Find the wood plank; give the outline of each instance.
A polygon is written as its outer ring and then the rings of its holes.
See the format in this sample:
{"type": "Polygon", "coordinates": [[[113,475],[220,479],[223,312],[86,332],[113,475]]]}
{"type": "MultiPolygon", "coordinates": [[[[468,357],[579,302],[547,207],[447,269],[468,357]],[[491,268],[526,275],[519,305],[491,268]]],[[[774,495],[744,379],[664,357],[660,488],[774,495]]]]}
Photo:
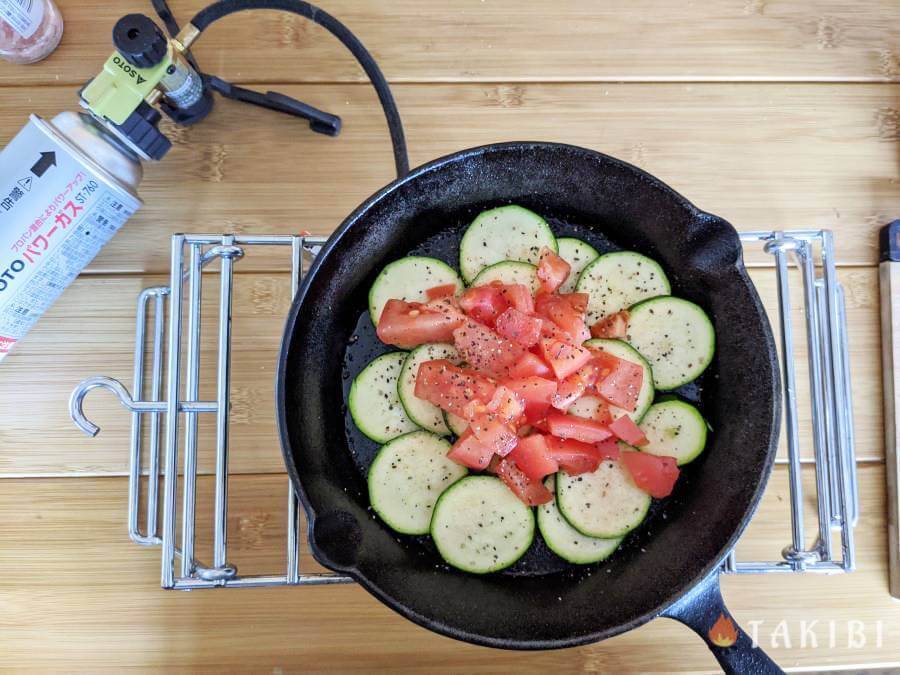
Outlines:
{"type": "MultiPolygon", "coordinates": [[[[104,668],[179,669],[223,669],[395,672],[546,672],[550,669],[568,672],[715,672],[715,663],[700,641],[677,623],[660,620],[604,643],[569,650],[526,654],[479,648],[439,637],[404,620],[356,586],[303,589],[260,589],[177,593],[160,591],[158,549],[145,549],[128,542],[124,527],[124,478],[7,480],[0,491],[0,512],[15,515],[0,532],[0,588],[4,608],[0,636],[0,667],[98,671],[104,668]]],[[[883,466],[874,463],[861,468],[862,517],[857,531],[858,571],[845,575],[744,575],[723,579],[724,593],[739,622],[763,621],[759,634],[768,648],[772,627],[786,619],[794,647],[768,649],[783,667],[900,666],[898,609],[887,593],[884,529],[883,466]],[[800,620],[817,621],[818,648],[799,648],[800,620]],[[862,621],[868,644],[862,649],[847,646],[847,621],[862,621]],[[837,623],[835,647],[827,647],[829,620],[837,623]],[[876,646],[876,621],[884,621],[883,644],[876,646]]],[[[283,476],[243,476],[231,481],[230,558],[246,572],[280,571],[283,561],[283,476]]],[[[785,541],[786,470],[778,468],[742,549],[771,559],[785,541]]],[[[198,523],[209,523],[210,481],[203,479],[198,523]]]]}
{"type": "MultiPolygon", "coordinates": [[[[427,13],[416,0],[400,0],[387,6],[350,0],[330,0],[323,7],[350,26],[368,46],[391,81],[553,80],[776,79],[831,81],[875,81],[897,79],[899,9],[891,0],[792,2],[785,0],[709,0],[703,3],[617,0],[603,3],[581,0],[522,5],[514,0],[458,0],[428,7],[427,13]]],[[[300,18],[282,14],[256,12],[228,20],[224,26],[215,26],[195,46],[201,64],[219,76],[244,82],[356,81],[364,75],[347,52],[322,29],[300,18]]],[[[129,12],[152,13],[148,2],[105,3],[99,0],[60,0],[66,26],[61,48],[44,63],[24,68],[0,63],[0,82],[37,85],[55,81],[80,85],[95,74],[112,49],[110,32],[117,18],[129,12]]],[[[188,21],[207,0],[185,0],[171,4],[181,23],[188,21]]]]}
{"type": "MultiPolygon", "coordinates": [[[[600,150],[634,163],[662,178],[705,209],[724,216],[742,230],[824,227],[836,231],[838,260],[846,264],[872,264],[876,259],[876,230],[900,211],[896,147],[899,86],[853,85],[834,86],[769,84],[510,84],[400,85],[395,90],[406,125],[413,166],[462,148],[503,140],[528,139],[569,142],[600,150]]],[[[295,119],[221,100],[209,119],[195,127],[175,130],[167,124],[176,146],[164,161],[147,167],[142,193],[147,205],[100,254],[89,269],[104,272],[168,272],[168,235],[174,232],[290,233],[305,229],[318,234],[329,234],[361,201],[393,178],[390,145],[374,95],[366,85],[287,86],[283,91],[344,116],[344,132],[336,140],[313,134],[295,119]]],[[[0,141],[5,142],[21,127],[31,110],[45,116],[77,106],[73,87],[7,89],[6,104],[0,112],[0,141]]],[[[240,269],[285,269],[286,258],[271,251],[241,263],[240,269]]]]}
{"type": "MultiPolygon", "coordinates": [[[[142,287],[168,283],[164,277],[119,277],[87,276],[78,280],[2,366],[5,376],[0,379],[0,475],[69,474],[122,474],[127,470],[130,417],[105,392],[89,396],[84,410],[103,430],[97,438],[87,438],[69,421],[67,401],[72,388],[83,378],[100,374],[116,377],[131,388],[135,300],[142,287]]],[[[234,348],[231,470],[238,473],[283,471],[278,438],[274,427],[273,386],[276,358],[289,298],[287,274],[246,274],[237,276],[234,303],[234,348]]],[[[842,268],[839,277],[847,290],[849,338],[851,346],[857,452],[860,459],[883,459],[881,425],[879,339],[877,305],[876,268],[842,268]]],[[[209,275],[204,285],[207,310],[201,362],[207,368],[200,397],[214,399],[215,328],[218,287],[217,277],[209,275]]],[[[812,456],[804,335],[796,328],[798,393],[804,403],[800,406],[801,449],[805,458],[812,456]]],[[[210,471],[214,465],[214,429],[209,419],[201,423],[200,471],[210,471]]],[[[775,277],[771,269],[751,271],[762,297],[772,312],[776,309],[775,277]]],[[[798,327],[802,317],[798,296],[793,305],[798,327]]]]}

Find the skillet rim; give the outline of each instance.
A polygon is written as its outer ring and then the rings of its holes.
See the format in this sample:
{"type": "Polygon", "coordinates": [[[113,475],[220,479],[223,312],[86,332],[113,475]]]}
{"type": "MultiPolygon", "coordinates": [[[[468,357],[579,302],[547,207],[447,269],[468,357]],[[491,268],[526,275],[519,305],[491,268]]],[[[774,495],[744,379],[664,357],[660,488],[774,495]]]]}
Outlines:
{"type": "Polygon", "coordinates": [[[740,538],[756,511],[767,486],[773,469],[780,430],[782,403],[781,381],[774,336],[767,315],[754,285],[746,272],[742,252],[733,264],[762,320],[771,377],[772,415],[769,421],[769,441],[765,460],[755,488],[743,514],[724,546],[697,574],[658,606],[624,623],[569,638],[539,640],[490,637],[457,628],[424,615],[399,602],[352,566],[337,565],[320,552],[312,535],[317,514],[309,501],[293,456],[288,429],[286,404],[287,392],[286,371],[299,313],[315,276],[327,257],[341,242],[342,237],[378,202],[409,182],[425,174],[440,170],[443,166],[470,157],[511,150],[563,150],[611,163],[631,172],[654,188],[668,194],[696,220],[706,218],[738,235],[736,229],[723,218],[702,210],[657,177],[627,162],[601,152],[572,144],[541,141],[506,141],[471,147],[442,156],[413,169],[407,174],[392,181],[371,195],[347,216],[328,238],[305,275],[294,297],[286,320],[278,357],[275,387],[276,419],[282,453],[288,474],[307,518],[307,542],[316,561],[331,570],[350,577],[387,606],[414,623],[442,635],[473,644],[503,649],[540,650],[574,647],[598,642],[629,631],[665,614],[693,591],[717,570],[740,538]]]}

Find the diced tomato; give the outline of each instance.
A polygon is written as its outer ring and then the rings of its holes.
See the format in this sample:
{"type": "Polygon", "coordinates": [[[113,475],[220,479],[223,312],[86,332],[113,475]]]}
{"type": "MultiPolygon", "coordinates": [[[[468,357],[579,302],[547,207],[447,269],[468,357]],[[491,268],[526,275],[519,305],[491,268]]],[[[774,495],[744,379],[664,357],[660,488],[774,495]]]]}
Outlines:
{"type": "Polygon", "coordinates": [[[613,420],[613,418],[608,404],[604,401],[597,399],[599,403],[592,419],[605,426],[608,426],[613,420]]]}
{"type": "Polygon", "coordinates": [[[552,371],[548,365],[538,356],[530,352],[525,352],[509,370],[510,377],[519,379],[532,376],[545,377],[552,377],[552,371]]]}
{"type": "Polygon", "coordinates": [[[591,335],[596,338],[622,339],[626,336],[629,314],[627,310],[622,310],[598,320],[590,329],[591,335]]]}
{"type": "Polygon", "coordinates": [[[522,501],[529,506],[535,506],[552,501],[553,496],[540,480],[532,480],[513,462],[506,458],[499,462],[496,468],[497,474],[503,481],[516,495],[522,501]]]}
{"type": "Polygon", "coordinates": [[[503,384],[521,397],[525,404],[525,415],[527,423],[533,423],[545,417],[557,388],[557,384],[555,381],[535,376],[506,380],[503,384]]]}
{"type": "Polygon", "coordinates": [[[600,368],[600,377],[595,386],[597,394],[614,406],[633,412],[636,408],[643,381],[643,369],[641,365],[616,357],[611,354],[599,350],[594,352],[600,368]]]}
{"type": "Polygon", "coordinates": [[[621,452],[621,458],[637,486],[655,498],[662,498],[671,494],[680,472],[675,459],[671,457],[658,456],[638,451],[621,452]]]}
{"type": "Polygon", "coordinates": [[[493,454],[488,448],[479,442],[470,429],[468,428],[452,447],[447,456],[453,461],[467,467],[478,470],[482,470],[486,468],[490,462],[493,454]]]}
{"type": "Polygon", "coordinates": [[[547,424],[546,417],[545,417],[531,421],[531,425],[535,431],[539,431],[546,434],[549,434],[549,427],[547,424]]]}
{"type": "Polygon", "coordinates": [[[504,296],[501,285],[487,285],[468,288],[460,297],[459,302],[461,307],[466,314],[477,321],[489,326],[493,326],[498,316],[511,305],[504,296]]]}
{"type": "Polygon", "coordinates": [[[589,300],[589,294],[585,293],[574,293],[559,294],[559,296],[567,301],[575,311],[581,314],[585,313],[586,311],[589,300]]]}
{"type": "Polygon", "coordinates": [[[512,307],[527,315],[533,314],[535,309],[534,302],[531,290],[526,286],[522,284],[511,284],[503,285],[499,285],[502,296],[508,303],[512,307]]]}
{"type": "Polygon", "coordinates": [[[541,250],[537,270],[537,276],[540,282],[542,292],[547,293],[552,293],[558,289],[567,279],[571,270],[571,265],[547,247],[545,247],[541,250]]]}
{"type": "Polygon", "coordinates": [[[488,449],[492,454],[496,454],[502,457],[510,453],[516,446],[518,439],[514,428],[499,416],[488,413],[478,413],[473,416],[470,424],[470,428],[478,441],[488,449]]]}
{"type": "Polygon", "coordinates": [[[592,420],[572,415],[568,415],[557,412],[549,412],[547,416],[547,423],[551,434],[564,439],[574,439],[586,443],[598,443],[612,436],[612,432],[606,427],[592,420]]]}
{"type": "Polygon", "coordinates": [[[540,338],[542,322],[540,318],[529,316],[514,307],[510,307],[496,318],[495,326],[498,334],[525,348],[535,345],[540,338]]]}
{"type": "Polygon", "coordinates": [[[402,300],[390,299],[385,305],[380,317],[376,333],[380,340],[385,343],[408,349],[427,343],[451,341],[453,337],[453,331],[465,321],[465,317],[457,310],[453,313],[451,304],[424,305],[420,303],[408,303],[402,300]]]}
{"type": "Polygon", "coordinates": [[[577,371],[568,376],[559,382],[556,395],[551,402],[552,406],[562,411],[566,410],[591,387],[593,386],[598,376],[598,367],[590,362],[577,371]]]}
{"type": "Polygon", "coordinates": [[[488,328],[473,321],[468,321],[453,331],[453,341],[462,358],[475,369],[491,375],[500,376],[505,376],[513,365],[525,352],[524,348],[499,336],[488,328]]]}
{"type": "Polygon", "coordinates": [[[632,446],[641,446],[646,445],[649,441],[641,430],[635,423],[629,415],[622,415],[607,426],[618,438],[632,446]]]}
{"type": "Polygon", "coordinates": [[[417,374],[414,393],[416,397],[428,401],[442,409],[460,416],[465,416],[466,408],[473,400],[486,405],[494,395],[497,386],[491,379],[467,369],[457,367],[447,360],[434,360],[421,363],[417,374]]]}
{"type": "Polygon", "coordinates": [[[575,310],[570,302],[559,295],[547,294],[539,294],[535,300],[535,311],[538,315],[548,318],[558,327],[571,336],[571,341],[575,344],[579,345],[590,338],[590,333],[585,324],[583,313],[575,310]]]}
{"type": "Polygon", "coordinates": [[[520,439],[516,447],[509,455],[509,459],[531,480],[540,480],[544,477],[557,471],[559,467],[557,462],[550,457],[545,436],[538,434],[533,434],[520,439]]]}
{"type": "Polygon", "coordinates": [[[614,437],[593,445],[599,454],[601,459],[610,459],[619,460],[621,453],[618,443],[614,437]]]}
{"type": "Polygon", "coordinates": [[[545,338],[549,338],[570,344],[575,344],[573,337],[568,333],[560,328],[549,319],[543,317],[542,322],[541,336],[545,338]]]}
{"type": "Polygon", "coordinates": [[[559,467],[571,475],[593,472],[597,469],[601,460],[601,452],[593,445],[573,440],[560,439],[554,436],[546,436],[546,443],[549,457],[558,463],[559,467]]]}
{"type": "Polygon", "coordinates": [[[434,300],[445,297],[455,295],[457,288],[455,284],[446,284],[426,289],[425,293],[428,300],[434,300]]]}
{"type": "Polygon", "coordinates": [[[550,366],[558,379],[564,379],[585,365],[592,357],[591,352],[581,347],[550,338],[542,338],[539,344],[544,359],[550,366]]]}
{"type": "Polygon", "coordinates": [[[492,414],[501,418],[506,422],[512,422],[519,419],[525,412],[525,399],[519,392],[507,386],[501,385],[497,387],[493,398],[486,404],[486,410],[492,414]]]}

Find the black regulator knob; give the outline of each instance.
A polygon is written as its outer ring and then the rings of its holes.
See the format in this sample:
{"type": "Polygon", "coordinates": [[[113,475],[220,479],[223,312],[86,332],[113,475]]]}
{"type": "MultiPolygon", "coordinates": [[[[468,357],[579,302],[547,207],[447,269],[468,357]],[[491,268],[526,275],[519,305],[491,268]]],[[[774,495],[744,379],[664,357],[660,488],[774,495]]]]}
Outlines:
{"type": "Polygon", "coordinates": [[[127,61],[132,65],[139,68],[150,68],[160,63],[166,54],[168,41],[157,25],[147,16],[135,13],[124,16],[116,24],[113,30],[113,41],[116,48],[127,61]]]}

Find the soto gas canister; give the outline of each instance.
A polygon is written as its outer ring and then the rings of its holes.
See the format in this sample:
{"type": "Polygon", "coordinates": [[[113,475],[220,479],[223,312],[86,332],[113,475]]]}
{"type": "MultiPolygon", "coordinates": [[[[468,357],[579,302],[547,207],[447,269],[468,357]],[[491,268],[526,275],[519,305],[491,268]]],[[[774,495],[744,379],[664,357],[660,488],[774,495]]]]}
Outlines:
{"type": "Polygon", "coordinates": [[[48,122],[35,115],[0,153],[0,361],[143,202],[136,193],[142,177],[142,161],[160,160],[172,146],[158,126],[164,112],[177,125],[191,125],[205,118],[212,108],[212,93],[304,119],[315,132],[335,137],[342,127],[340,118],[277,92],[262,93],[236,86],[213,75],[201,73],[188,48],[210,24],[232,13],[255,9],[276,9],[300,15],[323,26],[346,46],[372,81],[385,114],[399,176],[409,171],[402,124],[388,84],[371,55],[348,28],[329,14],[303,0],[234,0],[209,4],[180,30],[164,0],[154,0],[154,6],[172,38],[166,36],[153,20],[141,14],[129,14],[118,21],[113,30],[114,50],[99,73],[79,90],[82,113],[62,112],[48,122]]]}

